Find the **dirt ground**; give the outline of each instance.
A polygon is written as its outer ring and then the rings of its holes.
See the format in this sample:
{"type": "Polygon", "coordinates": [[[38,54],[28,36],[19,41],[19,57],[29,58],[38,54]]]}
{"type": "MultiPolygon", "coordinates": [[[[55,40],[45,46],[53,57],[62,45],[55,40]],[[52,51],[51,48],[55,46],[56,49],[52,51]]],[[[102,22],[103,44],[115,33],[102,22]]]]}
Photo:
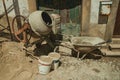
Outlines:
{"type": "MultiPolygon", "coordinates": [[[[14,42],[8,41],[10,42],[4,42],[0,43],[1,47],[0,48],[0,80],[120,80],[120,57],[104,57],[101,59],[97,60],[89,59],[79,60],[76,58],[68,56],[62,56],[60,60],[61,62],[61,66],[60,64],[59,68],[54,71],[49,71],[51,72],[46,75],[43,75],[39,74],[38,67],[38,61],[29,57],[28,58],[25,54],[25,52],[23,49],[23,44],[21,43],[14,42]]],[[[1,38],[0,40],[4,40],[7,38],[1,38]]]]}

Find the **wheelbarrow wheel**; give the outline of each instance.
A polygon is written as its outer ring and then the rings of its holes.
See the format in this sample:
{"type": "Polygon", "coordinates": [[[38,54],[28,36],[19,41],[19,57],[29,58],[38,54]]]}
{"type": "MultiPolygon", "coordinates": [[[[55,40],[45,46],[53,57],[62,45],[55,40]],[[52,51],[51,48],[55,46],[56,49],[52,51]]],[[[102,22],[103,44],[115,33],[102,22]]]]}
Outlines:
{"type": "Polygon", "coordinates": [[[18,16],[15,16],[12,22],[12,28],[11,29],[14,36],[14,40],[16,40],[20,42],[25,42],[23,43],[29,42],[29,41],[31,38],[31,31],[32,33],[30,25],[27,23],[25,23],[25,19],[27,19],[25,17],[21,15],[16,15],[18,16]],[[18,23],[19,23],[19,24],[18,25],[18,23]]]}

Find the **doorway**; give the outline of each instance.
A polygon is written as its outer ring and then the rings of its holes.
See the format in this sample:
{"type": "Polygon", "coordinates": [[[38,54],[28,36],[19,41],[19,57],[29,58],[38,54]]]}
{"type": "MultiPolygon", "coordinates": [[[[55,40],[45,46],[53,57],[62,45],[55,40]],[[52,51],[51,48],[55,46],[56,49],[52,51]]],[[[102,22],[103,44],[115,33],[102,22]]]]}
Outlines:
{"type": "Polygon", "coordinates": [[[113,34],[114,39],[115,38],[120,38],[120,1],[119,3],[117,13],[116,19],[115,26],[113,34]]]}

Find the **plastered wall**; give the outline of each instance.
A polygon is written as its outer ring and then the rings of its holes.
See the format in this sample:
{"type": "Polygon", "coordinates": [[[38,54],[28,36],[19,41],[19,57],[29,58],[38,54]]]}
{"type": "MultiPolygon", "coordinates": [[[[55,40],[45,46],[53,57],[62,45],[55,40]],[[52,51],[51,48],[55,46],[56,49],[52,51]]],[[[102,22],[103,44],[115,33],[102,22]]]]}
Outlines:
{"type": "MultiPolygon", "coordinates": [[[[18,0],[19,3],[20,13],[24,15],[26,13],[23,13],[28,11],[29,13],[29,5],[27,0],[18,0]]],[[[10,6],[13,4],[13,0],[5,0],[6,6],[8,9],[9,7],[10,6]]],[[[0,13],[1,15],[4,11],[4,9],[2,0],[0,0],[0,13]]],[[[9,14],[10,17],[14,17],[15,15],[14,10],[12,10],[9,14]]]]}
{"type": "MultiPolygon", "coordinates": [[[[119,0],[83,0],[82,7],[82,36],[96,36],[100,37],[104,39],[109,36],[112,36],[112,32],[114,28],[114,26],[116,15],[117,10],[118,6],[119,0]],[[105,24],[98,24],[99,14],[100,1],[112,1],[111,12],[109,16],[108,17],[108,22],[105,24]],[[111,23],[112,25],[112,26],[110,29],[109,27],[111,23]],[[108,30],[111,29],[111,31],[108,30]],[[117,6],[114,6],[115,5],[117,6]]],[[[109,39],[111,38],[113,37],[109,37],[109,39]]]]}

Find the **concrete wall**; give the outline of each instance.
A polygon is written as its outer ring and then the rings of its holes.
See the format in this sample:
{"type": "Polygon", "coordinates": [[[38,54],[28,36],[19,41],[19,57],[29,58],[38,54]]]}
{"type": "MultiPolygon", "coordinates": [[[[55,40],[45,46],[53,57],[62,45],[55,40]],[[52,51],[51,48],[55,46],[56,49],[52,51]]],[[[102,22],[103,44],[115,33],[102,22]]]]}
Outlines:
{"type": "Polygon", "coordinates": [[[90,12],[90,22],[89,27],[88,36],[98,36],[104,39],[104,37],[106,29],[106,24],[98,24],[99,17],[99,13],[100,9],[99,11],[100,7],[100,1],[111,1],[109,0],[91,0],[91,5],[90,9],[91,7],[90,12]]]}
{"type": "MultiPolygon", "coordinates": [[[[29,12],[29,8],[28,1],[26,0],[18,0],[19,2],[19,6],[21,14],[25,14],[25,12],[29,12]]],[[[9,7],[9,6],[13,4],[13,0],[5,0],[6,6],[8,9],[9,7]]],[[[0,0],[0,13],[1,15],[4,11],[4,9],[2,0],[0,0]]],[[[10,17],[14,17],[15,15],[15,14],[13,9],[9,14],[10,17]]]]}

